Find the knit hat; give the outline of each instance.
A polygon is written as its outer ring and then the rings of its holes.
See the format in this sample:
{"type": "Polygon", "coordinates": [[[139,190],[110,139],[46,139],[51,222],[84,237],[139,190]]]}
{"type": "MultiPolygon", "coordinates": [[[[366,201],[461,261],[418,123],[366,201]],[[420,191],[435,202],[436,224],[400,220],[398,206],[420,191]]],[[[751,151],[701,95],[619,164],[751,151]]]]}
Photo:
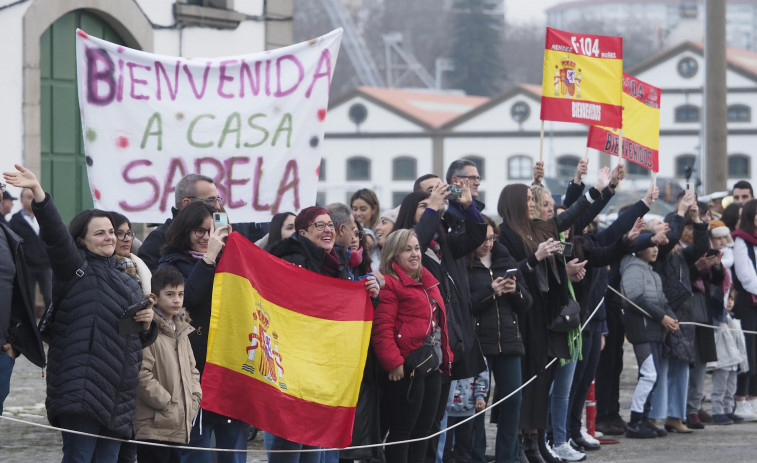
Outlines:
{"type": "Polygon", "coordinates": [[[380,218],[383,219],[385,218],[393,223],[396,223],[398,215],[400,208],[400,206],[396,207],[396,208],[386,211],[382,214],[380,218]]]}
{"type": "Polygon", "coordinates": [[[709,223],[708,230],[711,237],[716,238],[726,237],[727,246],[733,246],[734,243],[729,229],[722,221],[718,220],[713,220],[709,223]]]}
{"type": "Polygon", "coordinates": [[[306,208],[299,212],[295,219],[295,230],[298,232],[309,227],[315,220],[319,215],[325,214],[330,216],[327,210],[322,207],[318,206],[312,206],[306,208]]]}

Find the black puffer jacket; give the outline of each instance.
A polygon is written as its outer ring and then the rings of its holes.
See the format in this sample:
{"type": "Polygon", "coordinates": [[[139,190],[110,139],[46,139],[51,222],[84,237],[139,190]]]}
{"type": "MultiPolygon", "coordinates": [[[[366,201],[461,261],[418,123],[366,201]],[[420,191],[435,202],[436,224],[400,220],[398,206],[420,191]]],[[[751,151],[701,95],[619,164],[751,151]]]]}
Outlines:
{"type": "Polygon", "coordinates": [[[492,251],[491,268],[485,267],[479,258],[475,257],[469,270],[469,280],[473,311],[476,318],[476,331],[483,355],[524,355],[525,351],[518,321],[518,314],[522,314],[531,308],[532,299],[520,274],[516,274],[517,288],[515,293],[495,297],[491,283],[499,277],[504,277],[507,270],[517,268],[517,263],[501,243],[495,242],[492,251]]]}
{"type": "Polygon", "coordinates": [[[46,244],[53,271],[53,293],[55,301],[86,258],[88,264],[83,275],[70,289],[57,308],[55,321],[51,328],[51,339],[48,354],[46,409],[50,423],[57,426],[59,416],[81,416],[95,420],[108,430],[113,437],[131,438],[136,405],[136,396],[143,349],[157,338],[157,326],[154,322],[147,334],[123,336],[118,334],[118,320],[126,308],[144,298],[134,278],[116,268],[116,257],[102,257],[77,248],[49,195],[42,203],[33,203],[33,208],[40,225],[40,236],[46,244]]]}

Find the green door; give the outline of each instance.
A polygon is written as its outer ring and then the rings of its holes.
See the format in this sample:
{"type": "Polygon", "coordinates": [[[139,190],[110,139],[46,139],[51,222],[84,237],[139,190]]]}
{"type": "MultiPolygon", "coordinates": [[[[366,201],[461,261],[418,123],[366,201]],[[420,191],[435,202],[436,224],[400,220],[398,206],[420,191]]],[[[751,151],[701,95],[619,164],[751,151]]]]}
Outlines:
{"type": "Polygon", "coordinates": [[[52,195],[66,224],[78,212],[93,207],[87,176],[77,92],[76,71],[75,31],[77,27],[96,37],[112,42],[124,45],[124,41],[105,21],[88,11],[76,10],[61,17],[47,29],[40,39],[41,96],[40,101],[41,123],[41,182],[44,189],[52,195]]]}

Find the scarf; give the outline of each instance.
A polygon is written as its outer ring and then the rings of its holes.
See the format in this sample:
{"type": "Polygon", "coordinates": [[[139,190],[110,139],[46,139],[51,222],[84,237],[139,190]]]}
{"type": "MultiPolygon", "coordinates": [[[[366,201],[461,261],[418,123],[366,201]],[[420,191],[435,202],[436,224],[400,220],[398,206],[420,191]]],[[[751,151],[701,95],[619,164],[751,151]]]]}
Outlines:
{"type": "Polygon", "coordinates": [[[194,259],[199,260],[206,256],[206,253],[194,251],[192,250],[188,250],[188,252],[194,259]]]}
{"type": "Polygon", "coordinates": [[[752,234],[748,234],[748,233],[742,230],[736,230],[731,233],[732,238],[741,238],[748,243],[754,246],[757,246],[757,235],[752,234]]]}
{"type": "Polygon", "coordinates": [[[350,251],[348,265],[351,270],[357,267],[362,263],[363,259],[363,250],[365,250],[361,247],[354,251],[350,251]]]}
{"type": "MultiPolygon", "coordinates": [[[[570,355],[570,359],[560,359],[560,365],[563,366],[573,361],[578,361],[582,360],[582,333],[581,326],[579,323],[579,326],[568,332],[567,337],[570,355]]],[[[570,278],[566,278],[567,283],[571,298],[576,301],[576,299],[570,278]]],[[[565,242],[564,232],[560,232],[560,241],[565,242]]],[[[565,259],[563,256],[563,260],[565,263],[565,259]]]]}
{"type": "Polygon", "coordinates": [[[138,276],[136,267],[134,263],[130,257],[118,257],[117,260],[116,268],[130,275],[135,278],[139,283],[140,281],[139,276],[138,276]]]}
{"type": "Polygon", "coordinates": [[[321,274],[329,277],[338,278],[340,274],[341,266],[341,261],[337,252],[334,248],[329,253],[325,253],[323,261],[321,267],[321,274]]]}

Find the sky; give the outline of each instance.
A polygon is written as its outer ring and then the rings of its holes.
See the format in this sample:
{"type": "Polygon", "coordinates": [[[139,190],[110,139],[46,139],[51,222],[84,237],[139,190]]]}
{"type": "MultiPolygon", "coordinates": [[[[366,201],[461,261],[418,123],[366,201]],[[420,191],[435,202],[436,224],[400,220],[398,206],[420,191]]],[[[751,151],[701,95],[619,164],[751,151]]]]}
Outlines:
{"type": "Polygon", "coordinates": [[[508,22],[537,22],[544,23],[546,19],[546,9],[565,0],[505,0],[506,15],[508,22]]]}

